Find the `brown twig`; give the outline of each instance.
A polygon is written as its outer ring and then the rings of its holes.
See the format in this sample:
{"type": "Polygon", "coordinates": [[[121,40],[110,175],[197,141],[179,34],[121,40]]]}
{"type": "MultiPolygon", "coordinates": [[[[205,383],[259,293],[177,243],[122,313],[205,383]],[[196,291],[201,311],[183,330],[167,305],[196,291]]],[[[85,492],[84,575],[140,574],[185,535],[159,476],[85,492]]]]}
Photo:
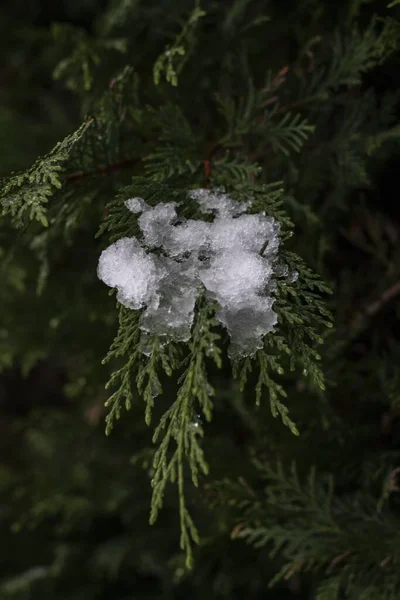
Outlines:
{"type": "Polygon", "coordinates": [[[114,164],[97,167],[97,168],[91,171],[85,172],[79,172],[73,173],[66,178],[66,183],[71,183],[75,182],[80,181],[89,177],[97,175],[108,175],[118,171],[129,167],[134,165],[138,163],[140,159],[127,159],[125,160],[114,164]]]}
{"type": "Polygon", "coordinates": [[[340,335],[349,331],[348,339],[348,343],[355,339],[366,327],[367,320],[372,317],[373,317],[383,309],[388,303],[399,295],[400,295],[400,282],[399,281],[383,292],[379,298],[369,304],[352,319],[349,325],[344,326],[336,332],[340,335]]]}
{"type": "Polygon", "coordinates": [[[400,294],[400,282],[398,282],[392,286],[388,289],[381,295],[379,299],[367,306],[365,310],[365,315],[370,317],[376,314],[389,302],[393,299],[400,294]]]}
{"type": "Polygon", "coordinates": [[[245,523],[243,521],[235,526],[231,533],[231,539],[235,539],[243,528],[245,527],[245,523]]]}
{"type": "Polygon", "coordinates": [[[207,181],[210,179],[211,173],[211,162],[209,159],[205,159],[203,162],[204,170],[205,177],[207,181]]]}
{"type": "Polygon", "coordinates": [[[330,572],[331,571],[341,562],[347,558],[351,553],[350,551],[347,551],[339,555],[332,559],[331,563],[330,563],[328,571],[330,572]]]}
{"type": "Polygon", "coordinates": [[[369,320],[377,314],[393,299],[400,295],[400,282],[397,282],[381,294],[379,298],[369,304],[362,310],[355,315],[350,322],[342,326],[336,330],[336,338],[340,341],[330,355],[330,361],[332,365],[335,359],[339,354],[343,354],[359,337],[368,327],[369,320]]]}
{"type": "Polygon", "coordinates": [[[388,555],[390,556],[388,556],[380,562],[380,567],[384,568],[385,567],[392,561],[392,556],[388,555]]]}

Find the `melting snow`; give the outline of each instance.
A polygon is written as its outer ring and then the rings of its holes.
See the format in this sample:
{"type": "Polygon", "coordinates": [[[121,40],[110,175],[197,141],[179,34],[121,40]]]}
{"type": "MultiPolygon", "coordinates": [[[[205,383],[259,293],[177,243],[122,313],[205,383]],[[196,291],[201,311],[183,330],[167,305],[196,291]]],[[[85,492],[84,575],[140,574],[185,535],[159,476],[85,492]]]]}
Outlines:
{"type": "Polygon", "coordinates": [[[141,327],[143,331],[163,337],[169,335],[180,341],[189,341],[196,300],[202,290],[220,305],[216,317],[228,331],[231,339],[230,356],[250,355],[263,346],[263,337],[273,329],[278,318],[273,308],[274,301],[272,275],[278,274],[277,259],[279,244],[279,225],[276,220],[263,214],[251,215],[245,214],[249,204],[235,201],[220,190],[197,189],[189,193],[190,199],[197,202],[202,213],[215,216],[212,222],[177,218],[176,203],[161,203],[152,208],[141,198],[133,198],[126,201],[127,209],[139,216],[138,223],[142,233],[142,239],[122,238],[101,253],[97,274],[101,280],[118,291],[117,298],[125,307],[142,310],[141,327]]]}

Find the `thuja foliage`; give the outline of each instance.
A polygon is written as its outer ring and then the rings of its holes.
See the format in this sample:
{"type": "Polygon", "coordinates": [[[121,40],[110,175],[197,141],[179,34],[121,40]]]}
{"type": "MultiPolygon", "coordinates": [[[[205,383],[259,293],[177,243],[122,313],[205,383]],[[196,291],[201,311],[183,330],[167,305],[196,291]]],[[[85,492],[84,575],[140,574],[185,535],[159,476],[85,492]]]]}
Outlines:
{"type": "MultiPolygon", "coordinates": [[[[398,6],[357,0],[342,4],[240,0],[226,2],[114,0],[99,7],[88,2],[83,16],[72,6],[44,23],[34,14],[12,41],[23,55],[36,43],[38,69],[25,83],[26,93],[36,93],[32,81],[53,79],[49,114],[17,102],[18,78],[3,103],[11,134],[23,145],[22,133],[10,115],[15,103],[22,116],[29,109],[49,132],[40,159],[28,152],[3,173],[0,192],[1,270],[0,362],[8,395],[13,396],[11,381],[27,378],[33,393],[21,382],[22,410],[8,409],[13,431],[5,437],[24,449],[4,463],[0,481],[5,510],[0,517],[5,536],[43,547],[37,557],[27,554],[6,566],[1,590],[4,597],[116,598],[145,597],[149,577],[155,597],[264,597],[271,585],[279,598],[291,593],[315,599],[396,598],[400,594],[398,524],[398,345],[395,328],[374,322],[383,312],[394,323],[398,313],[390,308],[399,291],[398,222],[375,201],[384,188],[380,174],[400,152],[399,91],[378,81],[398,65],[398,6]],[[280,224],[280,245],[274,269],[273,292],[277,323],[253,355],[230,355],[228,332],[218,323],[218,305],[202,290],[197,299],[190,336],[186,341],[142,331],[140,311],[122,306],[96,277],[100,252],[122,238],[141,238],[138,220],[125,205],[130,198],[142,198],[151,208],[174,201],[180,219],[208,220],[190,196],[192,189],[222,190],[234,200],[248,204],[247,213],[272,217],[280,224]],[[40,373],[62,372],[53,398],[39,382],[40,373]]],[[[5,53],[11,73],[15,54],[5,53]]]]}

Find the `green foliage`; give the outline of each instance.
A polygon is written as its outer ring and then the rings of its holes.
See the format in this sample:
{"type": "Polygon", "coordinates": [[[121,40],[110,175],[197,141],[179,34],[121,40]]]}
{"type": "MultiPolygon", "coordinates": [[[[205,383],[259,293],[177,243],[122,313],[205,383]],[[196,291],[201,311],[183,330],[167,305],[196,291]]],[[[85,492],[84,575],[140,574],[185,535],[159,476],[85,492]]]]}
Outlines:
{"type": "Polygon", "coordinates": [[[25,213],[29,214],[27,219],[39,221],[43,226],[48,227],[48,221],[45,206],[49,200],[62,186],[60,175],[64,164],[68,160],[90,124],[83,125],[75,132],[56,145],[49,154],[35,163],[28,171],[13,176],[7,180],[3,181],[0,199],[3,216],[10,214],[15,224],[22,226],[25,221],[25,213]]]}
{"type": "Polygon", "coordinates": [[[322,68],[316,71],[314,76],[307,86],[307,96],[315,96],[320,99],[326,98],[330,91],[341,86],[353,86],[361,83],[362,75],[383,62],[396,48],[398,43],[397,28],[397,22],[387,18],[379,28],[377,20],[372,20],[369,26],[361,33],[354,27],[349,33],[343,34],[337,32],[332,42],[332,59],[328,69],[322,68]]]}
{"type": "Polygon", "coordinates": [[[55,79],[65,81],[65,85],[72,91],[79,92],[82,88],[84,92],[89,92],[92,87],[95,69],[100,65],[105,54],[110,51],[126,53],[126,39],[114,39],[110,38],[98,40],[91,40],[86,31],[64,24],[54,24],[52,30],[52,32],[58,47],[64,47],[64,52],[68,53],[68,57],[63,59],[57,64],[53,74],[55,79]]]}
{"type": "Polygon", "coordinates": [[[184,66],[187,59],[187,55],[193,48],[194,43],[196,39],[194,34],[197,22],[207,14],[200,6],[199,0],[196,5],[181,31],[174,41],[172,45],[168,45],[162,54],[158,58],[153,66],[154,80],[155,84],[159,85],[162,74],[165,73],[165,80],[173,86],[178,86],[178,75],[184,66]]]}
{"type": "MultiPolygon", "coordinates": [[[[223,486],[224,493],[231,496],[240,514],[241,526],[234,531],[234,536],[243,539],[258,548],[268,545],[271,558],[278,553],[287,561],[271,581],[270,585],[299,571],[306,572],[324,569],[329,576],[333,571],[341,577],[325,581],[317,593],[323,598],[335,598],[341,585],[353,592],[362,581],[364,586],[366,581],[383,586],[385,577],[396,577],[395,590],[399,584],[396,563],[383,570],[385,559],[398,555],[398,542],[396,534],[397,518],[388,511],[377,511],[374,499],[365,494],[351,493],[338,498],[334,493],[334,482],[330,475],[317,475],[315,469],[311,469],[305,480],[301,480],[293,462],[288,470],[279,462],[275,463],[256,461],[264,487],[263,492],[251,500],[247,491],[247,501],[242,501],[243,492],[238,494],[236,484],[226,481],[223,486]],[[367,543],[375,530],[376,543],[372,546],[367,543]]],[[[248,490],[247,484],[243,481],[244,491],[248,490]]]]}
{"type": "Polygon", "coordinates": [[[303,145],[304,141],[308,139],[310,133],[314,132],[314,126],[308,124],[306,119],[302,120],[299,114],[293,116],[289,113],[285,114],[275,125],[273,122],[274,110],[270,114],[266,113],[265,116],[264,126],[266,131],[266,141],[270,143],[273,149],[283,152],[287,156],[290,149],[299,152],[303,145]]]}
{"type": "Polygon", "coordinates": [[[152,123],[160,132],[158,139],[157,146],[149,155],[144,158],[146,173],[148,177],[158,181],[166,180],[172,177],[176,177],[181,176],[187,173],[195,173],[202,166],[202,162],[195,136],[191,130],[190,125],[177,106],[166,106],[157,111],[152,113],[152,123]]]}
{"type": "MultiPolygon", "coordinates": [[[[260,405],[263,386],[268,390],[272,415],[275,417],[281,415],[283,423],[288,426],[295,435],[299,435],[298,429],[288,416],[288,409],[279,399],[288,397],[284,388],[270,376],[275,374],[283,375],[285,371],[284,365],[286,361],[291,371],[295,370],[296,364],[300,363],[303,369],[303,375],[307,376],[312,384],[323,390],[325,389],[323,374],[318,364],[321,357],[312,345],[322,343],[322,339],[316,331],[322,326],[331,326],[330,316],[320,299],[320,293],[329,293],[329,288],[321,282],[313,272],[303,264],[301,260],[292,253],[286,253],[285,257],[292,272],[299,273],[299,284],[289,285],[284,281],[279,283],[276,307],[280,325],[275,335],[267,337],[265,351],[257,353],[256,361],[258,365],[259,374],[256,386],[256,404],[260,405]]],[[[239,378],[242,391],[247,381],[248,374],[252,369],[252,361],[247,357],[240,367],[236,366],[236,374],[239,378]]]]}
{"type": "Polygon", "coordinates": [[[1,192],[0,388],[2,463],[0,470],[0,529],[5,538],[0,579],[0,597],[13,599],[124,600],[129,597],[194,598],[282,598],[300,581],[299,600],[393,600],[399,597],[399,383],[398,304],[400,268],[398,218],[393,214],[399,146],[398,39],[397,5],[355,0],[342,7],[310,0],[265,3],[260,0],[205,1],[129,0],[70,2],[52,9],[36,0],[22,10],[19,0],[7,10],[11,25],[3,29],[4,68],[0,112],[4,143],[1,192]],[[128,198],[141,197],[151,206],[174,201],[180,218],[206,219],[188,193],[195,188],[223,188],[237,201],[249,201],[248,213],[269,215],[279,221],[281,244],[273,282],[277,325],[254,356],[230,360],[227,335],[216,321],[217,305],[200,294],[188,343],[141,331],[140,312],[121,307],[98,280],[96,270],[101,250],[123,237],[140,237],[137,219],[124,205],[128,198]]]}
{"type": "Polygon", "coordinates": [[[205,365],[206,358],[212,358],[217,367],[221,367],[220,351],[215,344],[219,337],[210,329],[216,324],[212,317],[212,310],[206,305],[199,308],[190,343],[190,354],[186,359],[187,367],[179,379],[180,386],[176,399],[164,414],[154,433],[153,442],[162,440],[155,454],[153,464],[155,471],[152,481],[153,493],[150,522],[154,523],[162,506],[165,487],[168,481],[178,482],[181,535],[180,545],[186,554],[186,564],[191,568],[193,559],[192,552],[192,541],[199,543],[197,530],[186,506],[184,492],[184,460],[186,456],[190,467],[193,484],[197,487],[199,483],[199,473],[208,474],[208,469],[199,440],[203,437],[204,432],[196,412],[199,409],[207,421],[211,420],[214,390],[208,381],[205,365]],[[171,445],[177,446],[171,450],[171,445]]]}
{"type": "MultiPolygon", "coordinates": [[[[265,108],[273,98],[271,94],[281,83],[277,75],[278,82],[268,81],[262,91],[256,92],[251,80],[249,86],[249,94],[245,103],[242,97],[236,105],[233,99],[227,99],[217,96],[220,109],[227,123],[228,132],[222,140],[220,145],[237,146],[243,142],[243,136],[256,136],[265,143],[270,144],[273,150],[288,156],[290,151],[299,152],[304,143],[314,131],[314,126],[309,124],[299,113],[292,115],[285,107],[281,107],[277,104],[271,109],[265,108]]],[[[270,73],[267,77],[270,81],[270,73]]]]}
{"type": "MultiPolygon", "coordinates": [[[[188,565],[192,564],[191,540],[199,542],[198,534],[186,507],[184,496],[184,464],[186,456],[194,485],[199,486],[199,473],[208,473],[200,443],[204,432],[199,423],[194,421],[197,412],[203,413],[207,421],[211,420],[213,388],[209,384],[205,367],[205,358],[212,358],[217,366],[221,366],[220,349],[216,344],[220,336],[210,329],[217,324],[213,316],[216,309],[205,301],[202,309],[198,309],[197,317],[189,344],[189,353],[182,361],[178,360],[179,350],[171,339],[165,347],[157,337],[148,339],[139,330],[138,314],[121,307],[119,332],[105,360],[123,358],[124,364],[113,373],[107,387],[114,386],[118,387],[106,403],[111,409],[108,415],[106,432],[110,433],[114,419],[119,419],[122,405],[129,411],[135,393],[132,386],[133,381],[146,404],[145,421],[150,425],[155,397],[163,392],[159,371],[163,371],[169,376],[187,362],[188,367],[178,380],[181,384],[176,399],[162,416],[153,436],[153,442],[158,444],[154,459],[153,493],[151,519],[153,524],[162,506],[166,483],[177,481],[179,494],[181,530],[181,548],[186,551],[188,565]]],[[[317,363],[320,357],[312,346],[323,341],[316,329],[330,325],[330,317],[319,294],[328,292],[329,288],[293,253],[282,253],[284,268],[299,274],[299,282],[287,283],[287,279],[277,282],[277,311],[281,325],[275,334],[267,337],[264,350],[258,352],[254,359],[246,358],[242,365],[234,364],[234,372],[239,378],[242,391],[254,361],[258,366],[259,376],[255,390],[257,406],[261,404],[263,388],[268,391],[273,416],[281,415],[283,423],[295,434],[299,434],[296,426],[288,416],[288,410],[282,400],[287,396],[283,386],[273,379],[275,374],[281,375],[285,372],[280,362],[290,354],[290,369],[294,370],[298,361],[313,383],[324,389],[323,374],[317,363]]],[[[185,216],[196,215],[196,209],[188,204],[184,192],[156,183],[158,179],[172,179],[173,173],[164,173],[165,154],[151,154],[151,161],[160,167],[154,183],[149,179],[138,179],[108,206],[109,215],[100,232],[111,231],[110,241],[138,233],[130,212],[125,208],[125,200],[130,197],[141,197],[153,207],[160,201],[181,201],[185,216]]],[[[244,172],[234,171],[231,186],[237,178],[236,194],[239,198],[245,193],[247,198],[252,198],[252,211],[257,212],[266,211],[282,223],[282,238],[290,236],[291,223],[282,210],[282,192],[276,185],[256,187],[248,180],[243,182],[244,172]]],[[[161,142],[168,140],[170,131],[175,140],[176,134],[165,118],[166,124],[161,142]]],[[[189,164],[179,174],[186,171],[189,176],[193,173],[189,164]]],[[[180,135],[190,137],[190,131],[186,127],[180,135]]],[[[169,148],[180,148],[170,141],[169,148]]],[[[216,182],[220,183],[217,170],[216,182]]]]}

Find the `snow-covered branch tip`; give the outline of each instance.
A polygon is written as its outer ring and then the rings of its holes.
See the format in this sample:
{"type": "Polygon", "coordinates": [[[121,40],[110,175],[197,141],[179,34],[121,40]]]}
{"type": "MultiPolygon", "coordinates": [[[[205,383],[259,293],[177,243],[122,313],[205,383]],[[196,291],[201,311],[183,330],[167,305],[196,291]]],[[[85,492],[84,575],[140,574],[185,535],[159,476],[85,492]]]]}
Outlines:
{"type": "Polygon", "coordinates": [[[189,192],[189,199],[198,203],[203,215],[214,215],[213,222],[178,217],[176,202],[166,202],[151,208],[142,198],[131,198],[126,201],[127,208],[136,215],[140,215],[138,222],[142,235],[141,239],[124,237],[104,250],[99,259],[98,277],[108,285],[118,290],[117,299],[122,305],[134,310],[143,310],[140,322],[141,330],[162,338],[171,337],[178,341],[188,342],[193,323],[196,300],[204,290],[208,299],[217,303],[220,307],[215,317],[228,331],[231,340],[230,357],[251,355],[263,346],[263,336],[272,331],[277,322],[277,316],[274,310],[274,274],[279,274],[278,257],[280,225],[274,218],[264,214],[245,214],[251,203],[234,201],[221,190],[198,189],[189,192]]]}

